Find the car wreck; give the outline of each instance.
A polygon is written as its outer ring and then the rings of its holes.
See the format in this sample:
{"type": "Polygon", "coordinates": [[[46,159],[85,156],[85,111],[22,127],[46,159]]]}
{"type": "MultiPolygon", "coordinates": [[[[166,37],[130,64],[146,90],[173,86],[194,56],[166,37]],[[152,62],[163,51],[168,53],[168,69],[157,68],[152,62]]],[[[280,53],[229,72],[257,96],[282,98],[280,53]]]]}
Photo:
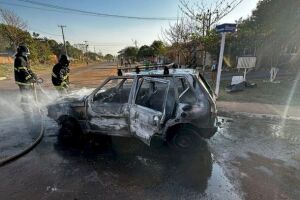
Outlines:
{"type": "Polygon", "coordinates": [[[153,136],[157,136],[176,149],[185,150],[193,149],[198,146],[203,138],[208,139],[214,135],[217,130],[217,110],[214,96],[204,78],[194,70],[188,69],[174,69],[167,75],[163,75],[163,70],[154,70],[139,74],[129,73],[124,76],[112,77],[107,78],[101,85],[88,95],[80,98],[76,98],[66,97],[54,104],[48,106],[48,116],[56,121],[61,127],[61,133],[68,136],[77,137],[83,134],[92,133],[112,136],[135,137],[149,145],[153,136]]]}

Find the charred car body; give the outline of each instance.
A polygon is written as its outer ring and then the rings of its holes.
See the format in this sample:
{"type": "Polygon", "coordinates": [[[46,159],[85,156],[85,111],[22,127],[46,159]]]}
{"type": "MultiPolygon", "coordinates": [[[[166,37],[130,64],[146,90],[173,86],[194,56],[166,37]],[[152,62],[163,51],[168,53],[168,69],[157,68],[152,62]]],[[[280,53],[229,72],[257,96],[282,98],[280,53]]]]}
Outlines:
{"type": "Polygon", "coordinates": [[[149,145],[153,136],[159,136],[173,147],[181,149],[188,149],[196,147],[202,138],[209,138],[213,136],[217,130],[217,115],[216,106],[213,94],[204,79],[193,70],[175,69],[177,70],[170,70],[170,75],[163,75],[162,70],[155,70],[143,73],[137,75],[132,73],[125,76],[107,78],[101,85],[90,94],[79,99],[65,98],[55,104],[48,106],[48,115],[59,123],[66,133],[74,135],[89,133],[94,133],[115,136],[137,137],[145,143],[149,145]]]}

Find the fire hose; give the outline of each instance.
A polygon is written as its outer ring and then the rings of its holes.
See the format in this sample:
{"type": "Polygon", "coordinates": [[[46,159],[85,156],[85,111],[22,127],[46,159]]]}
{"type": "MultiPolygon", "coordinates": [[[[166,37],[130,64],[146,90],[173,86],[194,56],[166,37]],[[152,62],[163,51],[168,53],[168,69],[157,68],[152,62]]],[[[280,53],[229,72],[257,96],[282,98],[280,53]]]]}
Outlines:
{"type": "MultiPolygon", "coordinates": [[[[0,160],[0,167],[1,167],[16,160],[21,157],[25,155],[35,148],[41,141],[44,135],[44,116],[41,110],[39,108],[39,112],[41,116],[40,132],[38,137],[27,147],[21,151],[17,153],[14,155],[8,157],[4,159],[0,160]]],[[[33,85],[34,91],[34,97],[37,104],[38,99],[37,96],[36,86],[35,84],[33,85]]],[[[39,86],[41,91],[43,92],[43,91],[40,85],[43,81],[40,77],[37,81],[37,85],[39,86]]]]}

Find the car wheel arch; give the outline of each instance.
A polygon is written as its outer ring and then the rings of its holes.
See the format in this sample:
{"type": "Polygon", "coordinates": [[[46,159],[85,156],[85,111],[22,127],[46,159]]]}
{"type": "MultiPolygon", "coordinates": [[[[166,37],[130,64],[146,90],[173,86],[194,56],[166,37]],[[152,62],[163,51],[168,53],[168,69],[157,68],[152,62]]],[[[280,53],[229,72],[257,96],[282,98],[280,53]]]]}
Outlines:
{"type": "MultiPolygon", "coordinates": [[[[189,123],[176,123],[178,124],[174,124],[168,127],[164,134],[164,137],[163,137],[165,141],[167,141],[171,139],[172,139],[172,138],[176,133],[176,131],[180,129],[185,128],[193,130],[197,130],[197,128],[193,125],[189,123]]],[[[202,137],[201,133],[199,131],[198,135],[202,137]]]]}

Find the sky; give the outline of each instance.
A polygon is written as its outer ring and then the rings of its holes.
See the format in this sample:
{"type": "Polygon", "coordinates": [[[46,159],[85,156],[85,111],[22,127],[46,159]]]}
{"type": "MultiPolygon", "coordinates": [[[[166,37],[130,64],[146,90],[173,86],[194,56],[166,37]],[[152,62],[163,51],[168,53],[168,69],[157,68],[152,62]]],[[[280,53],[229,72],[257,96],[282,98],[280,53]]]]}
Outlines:
{"type": "MultiPolygon", "coordinates": [[[[30,32],[36,32],[43,36],[62,42],[61,30],[57,25],[66,25],[65,32],[66,40],[74,44],[83,43],[83,41],[88,41],[90,51],[100,52],[104,54],[110,53],[116,55],[118,51],[127,46],[133,46],[136,39],[139,46],[146,44],[150,45],[153,41],[161,38],[162,29],[166,28],[176,21],[138,20],[84,15],[67,11],[51,10],[53,11],[38,9],[42,7],[19,0],[0,0],[0,7],[14,11],[19,16],[28,24],[28,28],[30,32]]],[[[146,17],[158,17],[175,18],[180,15],[179,0],[88,0],[84,1],[80,0],[34,0],[32,1],[64,7],[94,12],[120,15],[146,17]]],[[[223,19],[220,23],[231,23],[240,18],[249,16],[259,0],[244,0],[239,6],[223,19]]],[[[203,0],[208,3],[212,3],[217,0],[203,0]]],[[[197,0],[189,0],[192,2],[197,2],[197,0]]]]}

